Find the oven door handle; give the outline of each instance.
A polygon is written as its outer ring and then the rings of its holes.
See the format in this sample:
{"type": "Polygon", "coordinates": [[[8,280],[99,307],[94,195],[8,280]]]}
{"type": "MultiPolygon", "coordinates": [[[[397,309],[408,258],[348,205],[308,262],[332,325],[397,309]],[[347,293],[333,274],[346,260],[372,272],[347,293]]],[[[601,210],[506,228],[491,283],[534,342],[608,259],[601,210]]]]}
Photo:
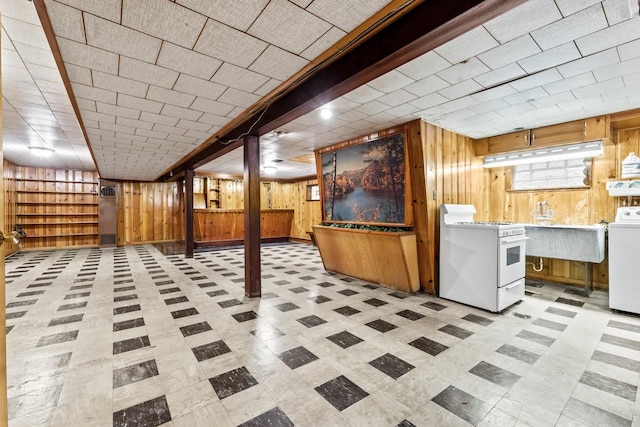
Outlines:
{"type": "Polygon", "coordinates": [[[515,236],[513,237],[506,237],[499,239],[502,245],[510,244],[523,241],[529,240],[529,237],[525,236],[515,236]]]}

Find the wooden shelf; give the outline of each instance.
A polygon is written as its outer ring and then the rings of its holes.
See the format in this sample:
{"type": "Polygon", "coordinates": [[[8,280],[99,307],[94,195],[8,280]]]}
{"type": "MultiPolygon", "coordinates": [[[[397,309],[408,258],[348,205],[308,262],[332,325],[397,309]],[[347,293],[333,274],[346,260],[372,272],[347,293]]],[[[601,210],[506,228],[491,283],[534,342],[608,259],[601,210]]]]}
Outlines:
{"type": "Polygon", "coordinates": [[[95,202],[35,202],[17,201],[18,206],[19,205],[88,205],[97,206],[99,205],[95,202]]]}
{"type": "Polygon", "coordinates": [[[49,238],[64,237],[68,237],[89,236],[96,236],[100,233],[95,232],[97,233],[73,233],[61,234],[39,235],[27,235],[26,238],[49,238]]]}
{"type": "Polygon", "coordinates": [[[18,213],[15,215],[20,216],[95,216],[99,215],[98,212],[94,212],[96,213],[18,213]]]}
{"type": "Polygon", "coordinates": [[[40,191],[22,190],[18,190],[15,192],[20,193],[42,194],[76,194],[89,195],[93,195],[97,196],[100,195],[96,192],[85,192],[63,191],[40,191]]]}
{"type": "Polygon", "coordinates": [[[100,223],[97,221],[92,221],[88,222],[65,222],[43,223],[37,223],[23,222],[22,224],[18,224],[18,225],[23,226],[37,226],[44,225],[49,226],[49,225],[53,226],[62,225],[88,225],[90,224],[97,225],[100,223]]]}
{"type": "Polygon", "coordinates": [[[34,179],[30,179],[16,178],[17,183],[18,182],[44,182],[63,183],[67,183],[88,184],[92,184],[96,185],[100,184],[98,182],[88,181],[80,181],[58,180],[48,180],[34,179]]]}

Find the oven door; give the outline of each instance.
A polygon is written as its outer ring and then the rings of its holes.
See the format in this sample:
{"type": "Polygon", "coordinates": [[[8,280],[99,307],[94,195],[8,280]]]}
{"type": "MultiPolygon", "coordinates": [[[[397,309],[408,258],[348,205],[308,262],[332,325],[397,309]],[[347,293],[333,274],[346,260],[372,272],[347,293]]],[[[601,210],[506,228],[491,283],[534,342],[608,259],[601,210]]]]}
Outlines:
{"type": "Polygon", "coordinates": [[[501,287],[509,284],[525,276],[526,259],[525,252],[525,243],[529,238],[524,235],[518,235],[499,238],[498,259],[498,286],[501,287]]]}

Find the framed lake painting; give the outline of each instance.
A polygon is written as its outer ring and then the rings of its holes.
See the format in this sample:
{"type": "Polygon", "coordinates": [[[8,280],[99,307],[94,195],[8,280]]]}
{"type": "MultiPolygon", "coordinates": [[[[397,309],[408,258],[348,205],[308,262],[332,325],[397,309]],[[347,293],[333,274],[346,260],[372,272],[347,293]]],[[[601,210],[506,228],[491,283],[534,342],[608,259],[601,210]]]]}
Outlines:
{"type": "Polygon", "coordinates": [[[406,172],[406,151],[404,133],[400,132],[364,142],[341,143],[318,151],[318,169],[321,176],[319,180],[324,221],[403,226],[410,225],[406,214],[408,198],[407,194],[408,182],[406,172]]]}

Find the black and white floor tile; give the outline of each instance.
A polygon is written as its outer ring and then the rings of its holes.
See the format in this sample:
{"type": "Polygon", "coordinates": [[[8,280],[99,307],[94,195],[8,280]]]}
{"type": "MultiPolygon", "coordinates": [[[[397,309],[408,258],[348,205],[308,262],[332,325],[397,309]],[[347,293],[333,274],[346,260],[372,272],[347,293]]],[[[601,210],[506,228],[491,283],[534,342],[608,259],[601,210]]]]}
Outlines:
{"type": "Polygon", "coordinates": [[[608,311],[606,294],[596,291],[587,299],[573,288],[536,282],[528,285],[537,291],[501,314],[493,314],[424,294],[410,295],[326,271],[314,246],[290,243],[262,247],[263,298],[249,299],[243,295],[243,250],[235,248],[197,252],[193,259],[163,254],[151,245],[109,249],[77,249],[18,253],[7,260],[6,315],[9,426],[393,426],[490,425],[507,426],[640,426],[640,317],[608,311]]]}

